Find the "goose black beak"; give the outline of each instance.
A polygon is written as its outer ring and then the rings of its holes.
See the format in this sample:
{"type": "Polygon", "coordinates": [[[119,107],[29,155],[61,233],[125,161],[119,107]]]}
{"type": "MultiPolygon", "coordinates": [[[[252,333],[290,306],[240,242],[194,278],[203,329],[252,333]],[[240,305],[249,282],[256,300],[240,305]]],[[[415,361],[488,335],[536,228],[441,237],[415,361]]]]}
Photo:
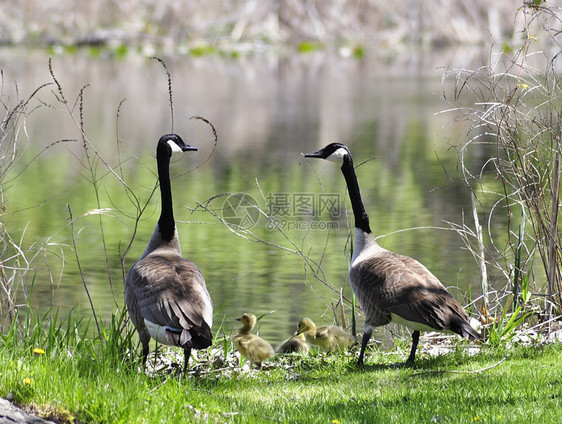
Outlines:
{"type": "Polygon", "coordinates": [[[240,321],[241,319],[241,317],[237,317],[236,319],[235,317],[235,320],[240,321]]]}
{"type": "Polygon", "coordinates": [[[197,151],[198,149],[197,147],[191,146],[186,144],[181,148],[183,152],[190,151],[197,151]]]}
{"type": "Polygon", "coordinates": [[[322,151],[320,150],[312,153],[301,153],[303,157],[310,158],[323,158],[322,151]]]}

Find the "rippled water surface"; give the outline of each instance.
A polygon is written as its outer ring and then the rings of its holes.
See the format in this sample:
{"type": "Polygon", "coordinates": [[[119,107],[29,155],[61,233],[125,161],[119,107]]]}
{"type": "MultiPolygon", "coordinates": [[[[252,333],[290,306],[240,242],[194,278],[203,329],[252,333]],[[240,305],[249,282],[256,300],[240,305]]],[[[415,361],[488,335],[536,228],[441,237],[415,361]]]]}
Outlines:
{"type": "MultiPolygon", "coordinates": [[[[457,173],[457,152],[450,147],[462,139],[465,129],[461,124],[447,124],[454,115],[437,113],[449,107],[441,98],[443,68],[464,58],[446,54],[353,58],[329,51],[288,57],[282,55],[163,57],[172,76],[174,109],[172,126],[166,75],[160,63],[134,54],[119,59],[83,52],[51,59],[56,84],[50,74],[47,53],[5,50],[0,57],[4,104],[11,109],[43,85],[18,120],[16,156],[3,158],[2,200],[7,213],[2,218],[8,233],[24,249],[29,268],[21,284],[33,304],[47,309],[52,304],[65,312],[77,306],[80,314],[91,314],[82,275],[97,311],[106,317],[123,305],[121,257],[136,234],[124,261],[127,270],[143,252],[158,217],[159,195],[151,196],[156,181],[154,152],[158,137],[174,130],[200,150],[174,159],[171,169],[175,212],[184,255],[198,264],[204,274],[215,305],[215,328],[228,332],[237,326],[234,318],[247,310],[263,316],[259,332],[275,344],[293,332],[303,315],[324,323],[332,323],[341,288],[345,298],[352,297],[346,278],[349,254],[349,204],[339,168],[325,161],[303,160],[301,152],[313,151],[334,140],[348,144],[354,155],[359,181],[373,228],[385,248],[413,256],[427,265],[462,302],[469,287],[478,292],[478,266],[446,221],[461,223],[464,214],[471,217],[468,191],[457,173]],[[273,222],[238,203],[228,193],[251,195],[263,211],[272,213],[281,231],[272,227],[273,222]],[[227,224],[238,218],[250,229],[239,231],[227,224]],[[192,115],[204,117],[217,129],[217,144],[210,126],[192,115]],[[139,207],[143,212],[135,232],[139,207]],[[69,207],[75,221],[69,226],[69,207]],[[91,144],[85,151],[83,137],[91,144]]],[[[469,158],[477,166],[486,156],[469,158]]],[[[17,301],[26,302],[23,291],[17,301]]]]}

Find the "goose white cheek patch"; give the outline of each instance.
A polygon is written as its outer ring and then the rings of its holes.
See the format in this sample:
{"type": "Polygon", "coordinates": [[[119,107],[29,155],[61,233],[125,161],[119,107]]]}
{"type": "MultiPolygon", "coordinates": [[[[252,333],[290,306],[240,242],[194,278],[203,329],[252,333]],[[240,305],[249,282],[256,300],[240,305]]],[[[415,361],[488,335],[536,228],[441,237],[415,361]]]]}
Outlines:
{"type": "Polygon", "coordinates": [[[325,159],[327,160],[338,163],[342,163],[343,161],[344,156],[349,153],[345,148],[340,148],[335,151],[329,156],[325,159]]]}
{"type": "Polygon", "coordinates": [[[181,153],[182,151],[182,150],[174,141],[170,140],[167,141],[167,142],[171,148],[173,154],[174,153],[181,153]]]}

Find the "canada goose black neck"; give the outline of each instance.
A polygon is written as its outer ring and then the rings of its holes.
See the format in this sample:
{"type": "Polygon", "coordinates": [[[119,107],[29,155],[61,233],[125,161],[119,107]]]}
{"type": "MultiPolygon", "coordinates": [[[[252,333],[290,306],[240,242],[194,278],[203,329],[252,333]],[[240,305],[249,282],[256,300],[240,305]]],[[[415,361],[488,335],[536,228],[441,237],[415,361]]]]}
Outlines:
{"type": "Polygon", "coordinates": [[[357,177],[354,169],[352,156],[347,146],[340,143],[332,143],[313,153],[308,153],[303,155],[303,157],[324,159],[332,162],[341,163],[341,170],[346,181],[354,215],[355,223],[355,227],[360,230],[363,234],[372,234],[369,224],[369,219],[364,207],[361,196],[357,177]]]}
{"type": "Polygon", "coordinates": [[[163,136],[158,143],[157,152],[157,163],[161,197],[161,214],[158,223],[159,232],[164,241],[169,242],[174,238],[175,232],[175,222],[173,212],[173,208],[170,177],[169,174],[169,166],[172,153],[172,149],[163,136]]]}
{"type": "Polygon", "coordinates": [[[157,166],[161,196],[161,215],[143,255],[131,268],[127,274],[124,285],[125,299],[130,318],[138,332],[143,348],[143,360],[145,364],[149,351],[149,343],[151,338],[162,344],[184,348],[184,372],[186,371],[192,349],[204,349],[212,344],[212,326],[213,310],[212,301],[206,287],[205,279],[197,266],[192,262],[182,257],[173,215],[172,200],[169,172],[170,158],[174,152],[196,151],[198,149],[187,144],[177,134],[166,134],[159,139],[156,150],[157,166]]]}
{"type": "Polygon", "coordinates": [[[347,147],[339,143],[332,143],[321,149],[303,156],[324,159],[341,163],[341,168],[347,184],[355,219],[355,233],[352,260],[350,266],[349,280],[353,291],[363,309],[365,324],[358,361],[358,365],[363,365],[365,350],[374,328],[395,321],[412,329],[412,347],[407,362],[413,364],[419,340],[420,332],[428,330],[451,331],[471,340],[480,339],[481,335],[470,325],[468,316],[461,305],[451,295],[439,280],[428,269],[415,259],[394,253],[380,247],[371,232],[368,218],[363,205],[351,155],[347,147]]]}
{"type": "Polygon", "coordinates": [[[368,215],[365,210],[362,200],[356,174],[354,169],[352,156],[348,152],[343,158],[343,163],[341,167],[342,172],[346,181],[351,202],[355,221],[355,227],[359,229],[365,233],[370,234],[371,232],[368,215]]]}

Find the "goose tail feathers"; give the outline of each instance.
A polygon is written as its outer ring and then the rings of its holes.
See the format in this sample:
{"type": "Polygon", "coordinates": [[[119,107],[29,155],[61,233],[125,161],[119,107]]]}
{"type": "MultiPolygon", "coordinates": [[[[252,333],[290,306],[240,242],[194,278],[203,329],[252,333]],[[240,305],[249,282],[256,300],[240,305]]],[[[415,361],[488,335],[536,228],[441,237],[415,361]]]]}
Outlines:
{"type": "Polygon", "coordinates": [[[475,330],[467,321],[458,318],[452,320],[451,325],[451,329],[452,331],[469,340],[478,340],[482,339],[482,335],[475,330]]]}
{"type": "Polygon", "coordinates": [[[166,337],[170,345],[184,347],[182,348],[204,349],[212,345],[212,334],[210,328],[206,326],[196,329],[184,329],[180,331],[176,330],[166,329],[166,337]]]}

